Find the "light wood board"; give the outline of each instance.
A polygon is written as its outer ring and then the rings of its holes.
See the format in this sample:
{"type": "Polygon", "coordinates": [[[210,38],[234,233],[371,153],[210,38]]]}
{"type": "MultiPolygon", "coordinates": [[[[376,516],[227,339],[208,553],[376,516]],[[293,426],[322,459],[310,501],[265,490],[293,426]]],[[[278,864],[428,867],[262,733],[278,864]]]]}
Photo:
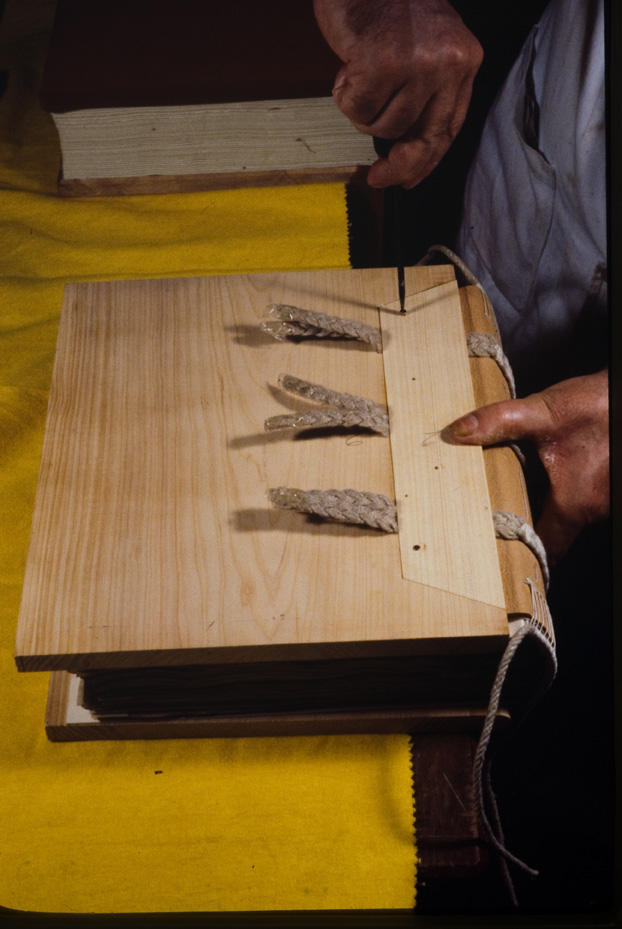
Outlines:
{"type": "MultiPolygon", "coordinates": [[[[269,303],[288,303],[379,325],[379,309],[396,298],[395,271],[384,269],[80,284],[66,286],[16,642],[16,663],[21,670],[94,668],[416,653],[501,651],[509,633],[505,609],[498,604],[402,578],[399,537],[357,527],[318,522],[300,514],[270,509],[267,489],[282,485],[310,488],[354,487],[394,495],[390,441],[377,435],[332,433],[311,438],[263,431],[266,417],[307,406],[277,388],[278,374],[285,373],[386,403],[382,356],[360,343],[328,340],[276,342],[259,328],[269,303]]],[[[408,268],[407,294],[429,290],[454,278],[450,267],[408,268]]],[[[479,572],[478,553],[467,537],[473,573],[479,572]]],[[[438,378],[452,377],[439,361],[438,378]]],[[[433,494],[434,489],[417,487],[413,492],[433,494]]]]}

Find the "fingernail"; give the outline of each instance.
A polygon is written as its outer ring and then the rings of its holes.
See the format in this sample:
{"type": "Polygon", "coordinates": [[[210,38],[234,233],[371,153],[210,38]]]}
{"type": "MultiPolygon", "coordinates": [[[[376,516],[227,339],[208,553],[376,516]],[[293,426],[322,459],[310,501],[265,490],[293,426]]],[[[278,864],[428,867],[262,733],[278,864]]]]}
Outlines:
{"type": "Polygon", "coordinates": [[[448,433],[457,438],[465,438],[470,436],[478,430],[478,418],[472,413],[470,413],[465,416],[460,418],[451,424],[448,428],[448,433]]]}
{"type": "Polygon", "coordinates": [[[345,73],[342,73],[337,75],[333,88],[333,93],[340,90],[344,87],[347,82],[347,77],[345,73]]]}

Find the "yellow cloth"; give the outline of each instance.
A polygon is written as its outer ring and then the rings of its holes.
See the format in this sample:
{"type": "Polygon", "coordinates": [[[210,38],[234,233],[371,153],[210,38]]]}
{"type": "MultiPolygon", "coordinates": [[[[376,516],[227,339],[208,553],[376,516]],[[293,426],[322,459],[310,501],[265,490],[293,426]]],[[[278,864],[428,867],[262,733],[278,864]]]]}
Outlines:
{"type": "Polygon", "coordinates": [[[0,302],[0,905],[18,910],[69,913],[356,908],[411,908],[414,904],[416,863],[408,738],[404,736],[106,742],[51,744],[43,729],[48,677],[45,673],[17,674],[12,655],[63,287],[66,280],[176,276],[348,266],[344,189],[337,185],[152,197],[62,201],[54,193],[60,153],[52,121],[37,106],[36,91],[53,2],[16,0],[8,5],[0,41],[0,68],[10,68],[9,86],[0,104],[0,253],[3,267],[0,302]]]}

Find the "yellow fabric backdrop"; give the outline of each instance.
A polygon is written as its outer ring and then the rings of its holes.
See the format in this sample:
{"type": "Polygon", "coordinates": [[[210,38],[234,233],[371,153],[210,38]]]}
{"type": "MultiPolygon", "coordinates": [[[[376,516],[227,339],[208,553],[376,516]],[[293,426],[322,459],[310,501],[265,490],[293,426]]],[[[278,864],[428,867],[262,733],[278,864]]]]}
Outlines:
{"type": "Polygon", "coordinates": [[[48,674],[17,674],[12,654],[63,288],[67,280],[178,276],[348,266],[346,213],[343,187],[336,185],[146,197],[62,201],[55,194],[60,153],[52,120],[38,108],[36,95],[53,1],[9,1],[0,33],[0,67],[10,71],[8,88],[0,103],[0,596],[0,906],[28,911],[74,913],[350,908],[411,908],[414,904],[416,867],[409,745],[406,737],[334,737],[58,744],[47,743],[43,727],[48,674]]]}

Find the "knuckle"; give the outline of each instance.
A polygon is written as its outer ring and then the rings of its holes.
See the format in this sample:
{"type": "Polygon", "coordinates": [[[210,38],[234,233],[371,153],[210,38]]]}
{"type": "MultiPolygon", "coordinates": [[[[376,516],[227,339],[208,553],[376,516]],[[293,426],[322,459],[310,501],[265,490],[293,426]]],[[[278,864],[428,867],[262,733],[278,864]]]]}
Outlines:
{"type": "Polygon", "coordinates": [[[470,34],[456,38],[454,34],[439,36],[436,43],[417,47],[416,52],[417,66],[426,72],[438,73],[440,63],[445,74],[450,73],[462,76],[474,73],[479,69],[484,57],[483,48],[477,39],[470,34]]]}
{"type": "Polygon", "coordinates": [[[367,123],[374,117],[374,110],[372,105],[368,96],[362,93],[357,93],[348,97],[344,96],[339,102],[339,107],[346,116],[361,126],[367,126],[367,123]]]}
{"type": "Polygon", "coordinates": [[[346,86],[333,92],[334,99],[341,111],[354,122],[365,125],[374,117],[378,109],[377,95],[371,87],[355,79],[351,79],[346,86]]]}

